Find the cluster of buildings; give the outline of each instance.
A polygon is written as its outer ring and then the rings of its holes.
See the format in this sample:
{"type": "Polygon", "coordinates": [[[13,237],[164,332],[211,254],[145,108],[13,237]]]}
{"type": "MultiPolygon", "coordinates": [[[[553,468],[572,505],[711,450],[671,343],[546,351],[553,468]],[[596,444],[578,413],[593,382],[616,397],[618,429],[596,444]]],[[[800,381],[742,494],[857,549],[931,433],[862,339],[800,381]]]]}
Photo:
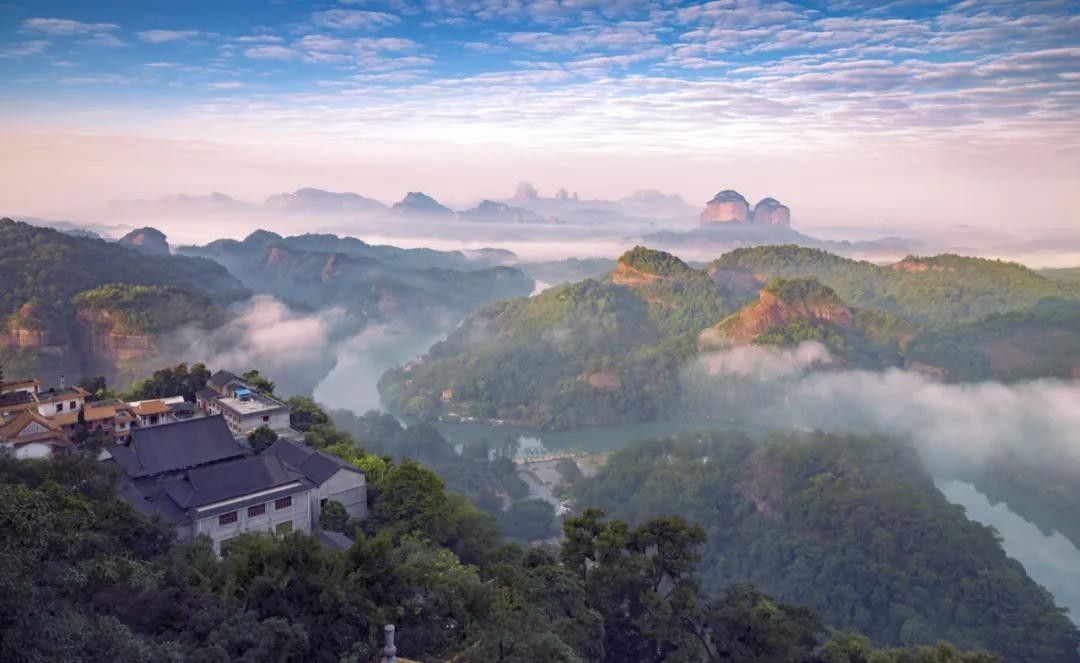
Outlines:
{"type": "MultiPolygon", "coordinates": [[[[180,396],[132,402],[88,402],[89,393],[77,387],[43,390],[38,380],[0,384],[0,452],[19,458],[43,458],[73,449],[77,430],[102,431],[113,441],[100,452],[102,461],[116,466],[121,474],[121,495],[145,514],[163,518],[174,526],[181,541],[206,534],[218,552],[227,551],[228,541],[243,532],[311,532],[317,530],[321,512],[330,500],[341,503],[351,517],[361,519],[367,515],[367,489],[365,473],[342,459],[308,447],[289,425],[289,406],[259,391],[230,372],[220,371],[211,376],[206,389],[200,391],[194,404],[180,396]],[[257,455],[247,446],[246,435],[264,425],[279,434],[279,440],[257,455]]],[[[343,535],[327,532],[319,534],[328,545],[348,545],[343,535]]]]}

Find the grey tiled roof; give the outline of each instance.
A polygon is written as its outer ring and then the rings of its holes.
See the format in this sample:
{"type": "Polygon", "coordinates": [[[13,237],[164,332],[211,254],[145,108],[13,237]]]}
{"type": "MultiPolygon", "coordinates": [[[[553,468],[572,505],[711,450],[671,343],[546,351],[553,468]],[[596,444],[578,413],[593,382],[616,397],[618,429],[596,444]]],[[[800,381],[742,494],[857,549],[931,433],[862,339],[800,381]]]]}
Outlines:
{"type": "Polygon", "coordinates": [[[109,452],[130,478],[142,478],[206,465],[242,456],[246,451],[233,437],[221,416],[212,416],[152,427],[133,429],[130,445],[111,448],[109,452]]]}
{"type": "Polygon", "coordinates": [[[240,378],[228,371],[223,370],[219,370],[212,375],[209,379],[209,383],[219,387],[223,387],[231,381],[240,381],[240,378]]]}
{"type": "Polygon", "coordinates": [[[317,484],[321,484],[342,469],[353,472],[362,474],[362,471],[339,457],[321,452],[296,441],[288,439],[280,439],[264,451],[262,455],[276,455],[289,464],[297,468],[308,478],[317,484]]]}

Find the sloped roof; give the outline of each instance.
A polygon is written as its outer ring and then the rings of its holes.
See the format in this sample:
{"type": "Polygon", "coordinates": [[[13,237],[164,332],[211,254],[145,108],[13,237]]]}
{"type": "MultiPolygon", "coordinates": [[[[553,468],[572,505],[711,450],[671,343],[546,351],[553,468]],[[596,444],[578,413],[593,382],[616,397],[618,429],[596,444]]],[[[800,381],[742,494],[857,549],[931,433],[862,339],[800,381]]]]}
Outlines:
{"type": "Polygon", "coordinates": [[[23,411],[6,424],[0,427],[0,440],[18,445],[42,441],[51,441],[58,445],[67,445],[71,443],[55,423],[31,409],[23,411]],[[35,423],[40,425],[47,430],[36,433],[32,433],[20,436],[23,430],[35,423]]]}
{"type": "Polygon", "coordinates": [[[239,377],[229,371],[219,370],[212,375],[209,379],[209,384],[219,387],[224,387],[231,381],[241,381],[239,377]]]}
{"type": "Polygon", "coordinates": [[[290,467],[276,456],[255,456],[242,458],[191,470],[182,478],[171,481],[165,487],[166,492],[182,509],[192,508],[266,491],[296,483],[310,487],[298,470],[290,467]]]}
{"type": "Polygon", "coordinates": [[[163,414],[170,411],[169,406],[165,404],[162,400],[158,399],[159,400],[153,400],[143,401],[133,408],[135,413],[142,416],[147,416],[157,414],[163,414]]]}
{"type": "Polygon", "coordinates": [[[317,484],[322,484],[340,470],[344,469],[356,473],[363,474],[362,471],[339,457],[321,452],[296,441],[282,438],[276,442],[264,451],[262,455],[274,455],[300,470],[309,479],[317,484]]]}
{"type": "Polygon", "coordinates": [[[212,416],[147,428],[140,428],[133,431],[130,445],[110,450],[113,456],[131,478],[147,477],[206,465],[242,456],[245,451],[233,437],[221,416],[212,416]]]}

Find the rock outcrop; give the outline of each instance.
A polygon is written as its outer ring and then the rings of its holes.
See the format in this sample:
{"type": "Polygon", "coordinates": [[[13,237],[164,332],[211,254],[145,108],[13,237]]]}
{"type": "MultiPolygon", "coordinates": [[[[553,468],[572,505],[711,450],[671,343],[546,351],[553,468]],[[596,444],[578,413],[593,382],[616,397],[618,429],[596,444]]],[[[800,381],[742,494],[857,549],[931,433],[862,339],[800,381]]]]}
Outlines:
{"type": "Polygon", "coordinates": [[[757,203],[754,208],[752,216],[752,223],[759,225],[790,226],[790,209],[775,199],[770,197],[766,197],[757,203]]]}
{"type": "Polygon", "coordinates": [[[110,310],[96,307],[80,307],[76,309],[75,320],[77,335],[83,356],[91,358],[96,363],[116,364],[145,358],[153,354],[156,350],[153,337],[148,334],[135,332],[125,327],[115,312],[110,310]]]}
{"type": "Polygon", "coordinates": [[[774,198],[768,197],[761,200],[751,209],[745,197],[733,190],[725,190],[720,192],[709,201],[699,218],[701,225],[730,223],[766,226],[782,226],[787,227],[791,225],[790,209],[774,198]]]}
{"type": "Polygon", "coordinates": [[[166,255],[170,254],[170,248],[165,234],[155,228],[149,227],[144,227],[131,231],[118,240],[118,243],[147,253],[154,254],[166,255]]]}
{"type": "Polygon", "coordinates": [[[769,283],[759,294],[759,300],[702,332],[699,338],[699,346],[705,349],[752,343],[763,333],[786,325],[798,319],[850,328],[854,326],[854,312],[845,305],[831,289],[811,278],[807,279],[777,280],[769,283]]]}
{"type": "Polygon", "coordinates": [[[701,225],[713,223],[748,223],[750,211],[748,201],[738,192],[731,190],[725,190],[718,193],[707,203],[706,208],[700,215],[700,221],[701,225]]]}

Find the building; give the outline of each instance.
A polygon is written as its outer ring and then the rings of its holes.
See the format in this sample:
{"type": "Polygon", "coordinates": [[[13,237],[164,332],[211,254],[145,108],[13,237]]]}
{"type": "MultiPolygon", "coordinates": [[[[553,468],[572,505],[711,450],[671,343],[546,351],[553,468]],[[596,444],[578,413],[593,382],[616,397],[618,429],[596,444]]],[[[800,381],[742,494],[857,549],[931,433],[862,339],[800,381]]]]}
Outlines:
{"type": "Polygon", "coordinates": [[[0,425],[0,453],[7,454],[19,459],[42,458],[51,456],[69,449],[71,444],[68,438],[58,426],[33,408],[22,410],[5,424],[0,425]]]}
{"type": "Polygon", "coordinates": [[[59,388],[42,389],[40,381],[35,379],[0,384],[0,418],[9,418],[26,409],[36,409],[41,416],[50,417],[64,412],[80,410],[90,393],[79,387],[64,387],[62,383],[59,388]]]}
{"type": "Polygon", "coordinates": [[[312,500],[312,522],[318,523],[322,509],[330,499],[342,504],[349,515],[357,520],[367,517],[367,501],[366,476],[362,471],[339,457],[321,452],[296,441],[282,438],[263,452],[262,456],[275,455],[288,464],[300,470],[314,484],[316,499],[312,500]]]}
{"type": "Polygon", "coordinates": [[[351,516],[362,518],[367,515],[366,476],[341,459],[284,439],[255,457],[236,439],[223,416],[208,416],[147,428],[133,428],[130,444],[107,449],[108,460],[123,469],[122,495],[144,513],[157,514],[173,523],[180,538],[187,541],[203,533],[211,539],[217,552],[227,549],[228,541],[243,532],[312,532],[317,526],[322,506],[329,498],[342,502],[351,516]]]}
{"type": "Polygon", "coordinates": [[[209,379],[207,387],[196,394],[198,408],[209,415],[222,415],[234,435],[245,436],[256,429],[265,426],[282,433],[290,433],[290,407],[274,398],[259,392],[241,379],[227,371],[218,371],[209,379]]]}

